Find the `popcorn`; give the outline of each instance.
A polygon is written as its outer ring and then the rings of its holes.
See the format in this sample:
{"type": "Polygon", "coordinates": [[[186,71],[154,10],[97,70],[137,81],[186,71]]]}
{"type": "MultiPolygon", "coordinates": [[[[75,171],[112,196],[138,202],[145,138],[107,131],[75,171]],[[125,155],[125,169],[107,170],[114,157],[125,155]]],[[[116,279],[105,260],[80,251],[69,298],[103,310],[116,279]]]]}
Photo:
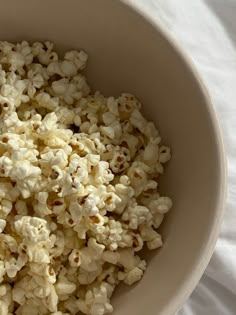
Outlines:
{"type": "Polygon", "coordinates": [[[104,251],[102,257],[104,260],[105,261],[116,265],[118,262],[120,258],[120,254],[117,252],[108,251],[104,251]]]}
{"type": "Polygon", "coordinates": [[[105,247],[106,246],[98,244],[95,239],[91,238],[90,238],[88,242],[88,247],[83,247],[79,252],[79,257],[81,262],[81,266],[85,271],[92,272],[96,271],[99,267],[99,263],[96,261],[101,259],[101,255],[105,247]]]}
{"type": "Polygon", "coordinates": [[[0,219],[0,233],[2,233],[3,232],[6,225],[6,221],[2,219],[0,219]]]}
{"type": "Polygon", "coordinates": [[[33,59],[33,53],[32,55],[31,47],[30,47],[28,42],[26,41],[22,41],[21,43],[17,43],[16,46],[16,51],[20,53],[21,53],[21,54],[24,58],[24,64],[26,65],[30,65],[32,63],[33,59]]]}
{"type": "Polygon", "coordinates": [[[136,230],[139,226],[140,225],[145,223],[150,224],[152,224],[148,222],[151,222],[152,218],[152,214],[150,213],[149,209],[143,206],[140,206],[134,203],[135,204],[132,204],[124,211],[122,215],[122,219],[125,221],[129,221],[129,227],[132,229],[136,230]]]}
{"type": "Polygon", "coordinates": [[[1,301],[0,299],[0,314],[4,315],[8,315],[8,306],[6,302],[5,301],[1,301]]]}
{"type": "Polygon", "coordinates": [[[135,267],[135,268],[128,272],[127,276],[125,277],[124,282],[125,283],[129,285],[131,285],[136,282],[140,280],[141,279],[143,275],[143,271],[137,267],[135,267]]]}
{"type": "Polygon", "coordinates": [[[77,70],[81,70],[85,68],[88,57],[88,55],[83,51],[77,52],[79,51],[70,51],[66,52],[64,57],[66,61],[67,60],[72,61],[75,65],[77,69],[77,70]]]}
{"type": "Polygon", "coordinates": [[[76,285],[74,283],[70,282],[64,277],[60,277],[58,281],[55,286],[56,291],[57,295],[71,295],[76,289],[76,285]]]}
{"type": "Polygon", "coordinates": [[[72,61],[64,60],[61,64],[61,70],[64,76],[72,77],[72,76],[76,75],[77,71],[77,68],[72,61]]]}
{"type": "Polygon", "coordinates": [[[22,305],[24,304],[26,300],[25,297],[24,290],[23,290],[20,288],[14,287],[12,291],[12,295],[13,301],[17,302],[18,304],[22,305]]]}
{"type": "Polygon", "coordinates": [[[79,267],[81,264],[80,255],[79,250],[74,249],[74,251],[73,249],[69,257],[69,261],[71,266],[74,267],[79,267]]]}
{"type": "Polygon", "coordinates": [[[2,199],[0,203],[0,214],[2,218],[7,218],[8,214],[11,212],[12,208],[12,203],[11,201],[6,199],[2,199]]]}
{"type": "Polygon", "coordinates": [[[102,117],[103,119],[104,124],[107,126],[111,125],[117,118],[116,119],[116,115],[114,115],[114,114],[110,112],[105,112],[107,113],[104,113],[102,117]]]}
{"type": "Polygon", "coordinates": [[[165,163],[170,160],[171,155],[170,153],[170,149],[168,147],[162,146],[160,149],[160,155],[159,160],[161,163],[165,163]]]}
{"type": "Polygon", "coordinates": [[[39,246],[34,245],[30,245],[27,250],[27,254],[30,262],[40,263],[44,263],[48,264],[50,263],[50,259],[48,251],[48,249],[42,247],[42,245],[37,245],[39,246]]]}
{"type": "MultiPolygon", "coordinates": [[[[83,92],[82,91],[78,91],[76,83],[67,79],[61,79],[52,83],[52,90],[54,94],[67,104],[71,105],[76,101],[82,98],[83,94],[83,92]]],[[[68,62],[68,66],[70,64],[69,68],[72,66],[71,70],[67,68],[66,72],[72,72],[74,68],[75,73],[76,71],[76,70],[72,64],[68,62]]],[[[73,111],[70,111],[70,117],[72,113],[73,115],[73,111]]]]}
{"type": "Polygon", "coordinates": [[[77,68],[75,64],[71,61],[67,60],[62,60],[64,61],[54,61],[48,65],[47,70],[49,75],[52,75],[57,74],[63,77],[72,77],[76,75],[77,73],[77,68]]]}
{"type": "Polygon", "coordinates": [[[16,233],[21,236],[27,241],[34,243],[45,241],[47,241],[49,237],[50,231],[47,226],[47,221],[43,219],[35,217],[26,216],[22,216],[21,218],[15,221],[14,226],[16,233]]]}
{"type": "Polygon", "coordinates": [[[111,139],[114,139],[115,135],[115,132],[113,128],[109,126],[101,126],[100,129],[102,133],[103,134],[107,137],[111,139]]]}
{"type": "Polygon", "coordinates": [[[64,306],[67,311],[68,311],[70,312],[65,314],[69,315],[74,315],[78,314],[78,308],[76,304],[76,299],[77,301],[76,297],[73,296],[69,298],[64,302],[64,306]]]}
{"type": "Polygon", "coordinates": [[[151,227],[146,225],[142,225],[140,229],[141,233],[140,233],[143,240],[147,242],[147,246],[151,251],[151,249],[155,249],[162,246],[162,241],[161,236],[151,227]]]}
{"type": "Polygon", "coordinates": [[[92,94],[85,77],[81,72],[86,66],[88,55],[83,51],[72,50],[65,53],[64,58],[60,59],[51,42],[29,44],[26,40],[16,44],[0,41],[0,210],[0,314],[33,315],[43,314],[66,315],[75,315],[79,312],[90,315],[102,315],[112,312],[113,308],[110,302],[115,287],[121,282],[131,285],[140,280],[146,270],[146,262],[138,256],[145,244],[150,251],[162,246],[162,239],[157,230],[173,204],[170,198],[159,194],[157,176],[165,171],[163,165],[171,158],[170,149],[162,144],[160,136],[153,122],[148,121],[141,112],[141,104],[132,94],[124,93],[117,98],[104,96],[99,92],[92,94]]]}
{"type": "Polygon", "coordinates": [[[142,250],[144,243],[144,241],[140,235],[141,234],[131,233],[133,240],[133,247],[135,252],[139,252],[138,251],[142,250]]]}
{"type": "Polygon", "coordinates": [[[59,101],[57,97],[50,97],[50,95],[48,93],[44,92],[40,92],[40,93],[36,95],[35,99],[38,103],[40,107],[45,108],[49,110],[55,110],[58,106],[59,101]]]}
{"type": "Polygon", "coordinates": [[[22,216],[27,215],[28,211],[26,203],[22,200],[18,199],[15,204],[15,208],[17,212],[17,214],[18,214],[22,216]]]}
{"type": "Polygon", "coordinates": [[[134,189],[130,186],[125,184],[117,183],[115,187],[116,193],[119,197],[121,200],[121,201],[116,207],[114,210],[116,213],[121,214],[122,214],[124,210],[127,206],[129,201],[134,195],[134,189]]]}
{"type": "Polygon", "coordinates": [[[53,111],[52,113],[47,114],[42,121],[42,124],[37,131],[38,134],[40,134],[44,135],[55,129],[57,129],[57,120],[58,120],[56,115],[53,111]]]}
{"type": "Polygon", "coordinates": [[[12,306],[12,290],[10,285],[8,284],[3,284],[1,285],[0,286],[0,314],[8,315],[11,310],[12,306]]]}
{"type": "Polygon", "coordinates": [[[7,56],[7,60],[9,64],[11,64],[10,70],[12,71],[16,71],[18,69],[23,67],[24,65],[24,56],[23,58],[22,54],[18,53],[19,52],[10,51],[7,56]]]}
{"type": "Polygon", "coordinates": [[[33,204],[33,205],[35,213],[41,217],[44,217],[52,213],[52,210],[48,208],[47,200],[48,198],[48,193],[46,192],[39,192],[35,194],[35,198],[39,201],[33,204]]]}
{"type": "Polygon", "coordinates": [[[2,283],[4,279],[5,273],[6,273],[4,261],[1,261],[0,259],[0,283],[2,283]]]}
{"type": "Polygon", "coordinates": [[[77,301],[77,304],[80,311],[86,314],[97,315],[101,315],[103,314],[112,312],[113,309],[110,303],[110,298],[112,293],[114,289],[114,287],[107,283],[103,282],[99,285],[94,287],[86,293],[85,299],[81,298],[77,301]]]}
{"type": "Polygon", "coordinates": [[[93,272],[85,270],[81,267],[79,270],[78,279],[80,284],[85,285],[87,285],[93,283],[96,279],[97,278],[101,275],[103,270],[102,267],[103,266],[98,266],[98,268],[94,271],[93,272]]]}
{"type": "Polygon", "coordinates": [[[48,297],[50,293],[50,287],[37,287],[34,291],[34,295],[39,298],[42,299],[48,297]]]}
{"type": "Polygon", "coordinates": [[[142,133],[144,133],[145,128],[147,124],[147,122],[146,120],[138,109],[136,109],[131,113],[130,120],[131,124],[136,128],[142,133]]]}
{"type": "Polygon", "coordinates": [[[18,259],[16,259],[13,257],[6,261],[5,263],[5,267],[6,273],[9,278],[14,278],[16,275],[21,269],[25,264],[26,263],[26,259],[23,257],[18,257],[18,259]]]}
{"type": "Polygon", "coordinates": [[[151,241],[148,241],[147,244],[148,249],[151,250],[156,249],[162,246],[162,244],[163,244],[160,236],[157,237],[151,241]]]}
{"type": "Polygon", "coordinates": [[[112,192],[108,192],[110,193],[105,194],[102,205],[106,210],[111,212],[115,210],[117,206],[121,203],[121,198],[116,194],[112,192]]]}
{"type": "Polygon", "coordinates": [[[56,110],[56,114],[59,122],[66,125],[72,125],[74,123],[75,115],[74,111],[72,110],[70,110],[65,107],[58,107],[56,110]]]}
{"type": "Polygon", "coordinates": [[[4,70],[0,70],[0,85],[3,85],[6,81],[6,72],[4,70]]]}
{"type": "MultiPolygon", "coordinates": [[[[49,148],[46,148],[45,151],[40,154],[40,157],[39,162],[45,173],[46,172],[51,169],[53,167],[54,167],[58,170],[62,170],[63,169],[67,166],[68,162],[68,157],[64,150],[62,149],[53,149],[49,150],[49,148]]],[[[46,175],[48,173],[44,174],[46,175]]],[[[56,178],[57,180],[58,178],[58,177],[56,178]]],[[[54,179],[56,179],[55,178],[51,178],[54,179]]]]}
{"type": "Polygon", "coordinates": [[[96,167],[95,177],[95,181],[99,184],[106,184],[110,182],[114,179],[114,176],[111,171],[109,167],[109,163],[105,161],[100,161],[96,167]]]}
{"type": "MultiPolygon", "coordinates": [[[[18,118],[18,116],[16,112],[13,112],[5,117],[2,128],[3,133],[4,132],[21,132],[22,129],[24,124],[18,118]]],[[[4,109],[9,110],[13,110],[14,105],[13,107],[12,103],[8,102],[3,104],[8,106],[4,106],[4,109]]],[[[1,103],[1,99],[0,101],[1,103]]]]}
{"type": "Polygon", "coordinates": [[[50,295],[46,298],[45,302],[43,299],[43,302],[47,305],[45,305],[47,309],[49,309],[50,312],[56,312],[57,310],[58,299],[58,295],[57,294],[54,286],[52,284],[50,287],[50,295]]]}
{"type": "Polygon", "coordinates": [[[47,65],[52,62],[58,60],[58,55],[54,52],[52,51],[54,46],[54,44],[48,41],[46,41],[44,47],[41,43],[37,43],[33,44],[33,48],[32,53],[36,56],[38,57],[40,63],[44,65],[47,65]]]}
{"type": "Polygon", "coordinates": [[[157,200],[156,205],[157,212],[162,214],[168,212],[172,206],[172,202],[170,198],[168,197],[161,197],[157,200]]]}
{"type": "Polygon", "coordinates": [[[130,156],[129,155],[129,150],[125,148],[120,148],[120,150],[114,152],[113,157],[110,162],[110,166],[111,170],[115,173],[119,173],[123,171],[129,167],[130,156]]]}

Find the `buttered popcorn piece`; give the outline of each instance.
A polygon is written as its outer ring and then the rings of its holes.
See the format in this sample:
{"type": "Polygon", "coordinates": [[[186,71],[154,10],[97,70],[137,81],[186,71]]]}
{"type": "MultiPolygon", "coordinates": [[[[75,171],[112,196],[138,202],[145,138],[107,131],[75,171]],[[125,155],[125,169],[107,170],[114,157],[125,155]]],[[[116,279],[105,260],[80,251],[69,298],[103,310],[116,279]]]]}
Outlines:
{"type": "Polygon", "coordinates": [[[72,50],[65,53],[62,60],[54,50],[54,45],[50,42],[29,44],[25,41],[14,44],[0,41],[0,308],[0,314],[33,315],[75,315],[79,313],[91,315],[103,315],[112,312],[113,308],[110,301],[115,287],[121,282],[131,285],[141,279],[146,269],[146,262],[139,257],[139,253],[145,246],[150,250],[162,247],[162,237],[157,231],[165,216],[172,206],[170,197],[160,195],[158,191],[158,175],[164,173],[164,165],[171,157],[170,148],[163,145],[159,134],[153,122],[148,121],[141,112],[141,104],[132,94],[124,93],[117,97],[105,97],[99,91],[93,95],[82,71],[86,66],[88,55],[83,51],[72,50]]]}

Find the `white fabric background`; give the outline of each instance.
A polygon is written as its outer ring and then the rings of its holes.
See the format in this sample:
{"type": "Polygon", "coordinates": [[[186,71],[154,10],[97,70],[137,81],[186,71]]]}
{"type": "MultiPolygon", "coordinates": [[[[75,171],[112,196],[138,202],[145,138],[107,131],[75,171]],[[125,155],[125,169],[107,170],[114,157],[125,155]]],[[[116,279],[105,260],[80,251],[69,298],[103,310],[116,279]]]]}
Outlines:
{"type": "Polygon", "coordinates": [[[223,136],[227,153],[228,173],[228,195],[224,220],[220,235],[212,258],[199,284],[178,315],[236,315],[236,0],[128,0],[140,7],[160,23],[166,26],[194,63],[206,85],[210,93],[220,121],[223,132],[223,136]]]}

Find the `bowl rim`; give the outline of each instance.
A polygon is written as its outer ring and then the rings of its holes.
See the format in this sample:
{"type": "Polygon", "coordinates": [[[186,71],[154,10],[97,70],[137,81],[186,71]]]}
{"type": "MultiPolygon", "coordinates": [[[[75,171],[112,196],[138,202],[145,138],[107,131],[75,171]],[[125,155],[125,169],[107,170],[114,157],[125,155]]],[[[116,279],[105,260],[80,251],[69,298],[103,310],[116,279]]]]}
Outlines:
{"type": "Polygon", "coordinates": [[[169,46],[178,56],[183,64],[189,72],[198,87],[206,106],[212,126],[215,137],[218,158],[220,166],[219,171],[219,181],[218,190],[219,194],[216,198],[216,205],[215,214],[207,242],[203,246],[201,253],[196,261],[192,271],[191,276],[184,279],[180,289],[165,310],[165,315],[175,314],[183,305],[197,285],[207,266],[214,251],[215,247],[220,231],[221,225],[223,221],[227,191],[227,168],[226,153],[223,141],[223,133],[220,125],[218,116],[212,100],[204,82],[190,57],[181,47],[177,40],[165,27],[161,22],[155,20],[153,16],[147,13],[139,7],[137,3],[132,2],[129,0],[117,0],[125,6],[133,11],[153,27],[154,30],[158,32],[164,41],[166,41],[169,46]]]}

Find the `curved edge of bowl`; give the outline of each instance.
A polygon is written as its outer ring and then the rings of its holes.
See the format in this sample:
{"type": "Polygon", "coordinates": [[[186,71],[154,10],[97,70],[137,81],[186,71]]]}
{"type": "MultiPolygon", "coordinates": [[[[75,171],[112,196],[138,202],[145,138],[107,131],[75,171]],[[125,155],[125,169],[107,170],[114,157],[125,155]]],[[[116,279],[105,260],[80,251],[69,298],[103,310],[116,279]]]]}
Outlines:
{"type": "Polygon", "coordinates": [[[175,314],[182,306],[196,287],[208,264],[214,251],[224,214],[224,207],[226,198],[227,184],[227,168],[226,157],[222,133],[216,111],[209,93],[199,73],[191,59],[182,49],[175,38],[166,30],[162,24],[155,21],[153,17],[143,11],[135,4],[126,0],[118,0],[123,4],[136,12],[139,16],[144,18],[154,29],[158,31],[163,39],[166,40],[171,49],[173,49],[179,57],[186,68],[190,73],[195,81],[203,98],[210,117],[215,136],[217,148],[220,167],[219,172],[219,182],[217,204],[214,220],[212,223],[212,228],[209,235],[208,241],[203,248],[201,257],[196,262],[190,280],[185,280],[174,300],[165,311],[165,315],[175,314]]]}

